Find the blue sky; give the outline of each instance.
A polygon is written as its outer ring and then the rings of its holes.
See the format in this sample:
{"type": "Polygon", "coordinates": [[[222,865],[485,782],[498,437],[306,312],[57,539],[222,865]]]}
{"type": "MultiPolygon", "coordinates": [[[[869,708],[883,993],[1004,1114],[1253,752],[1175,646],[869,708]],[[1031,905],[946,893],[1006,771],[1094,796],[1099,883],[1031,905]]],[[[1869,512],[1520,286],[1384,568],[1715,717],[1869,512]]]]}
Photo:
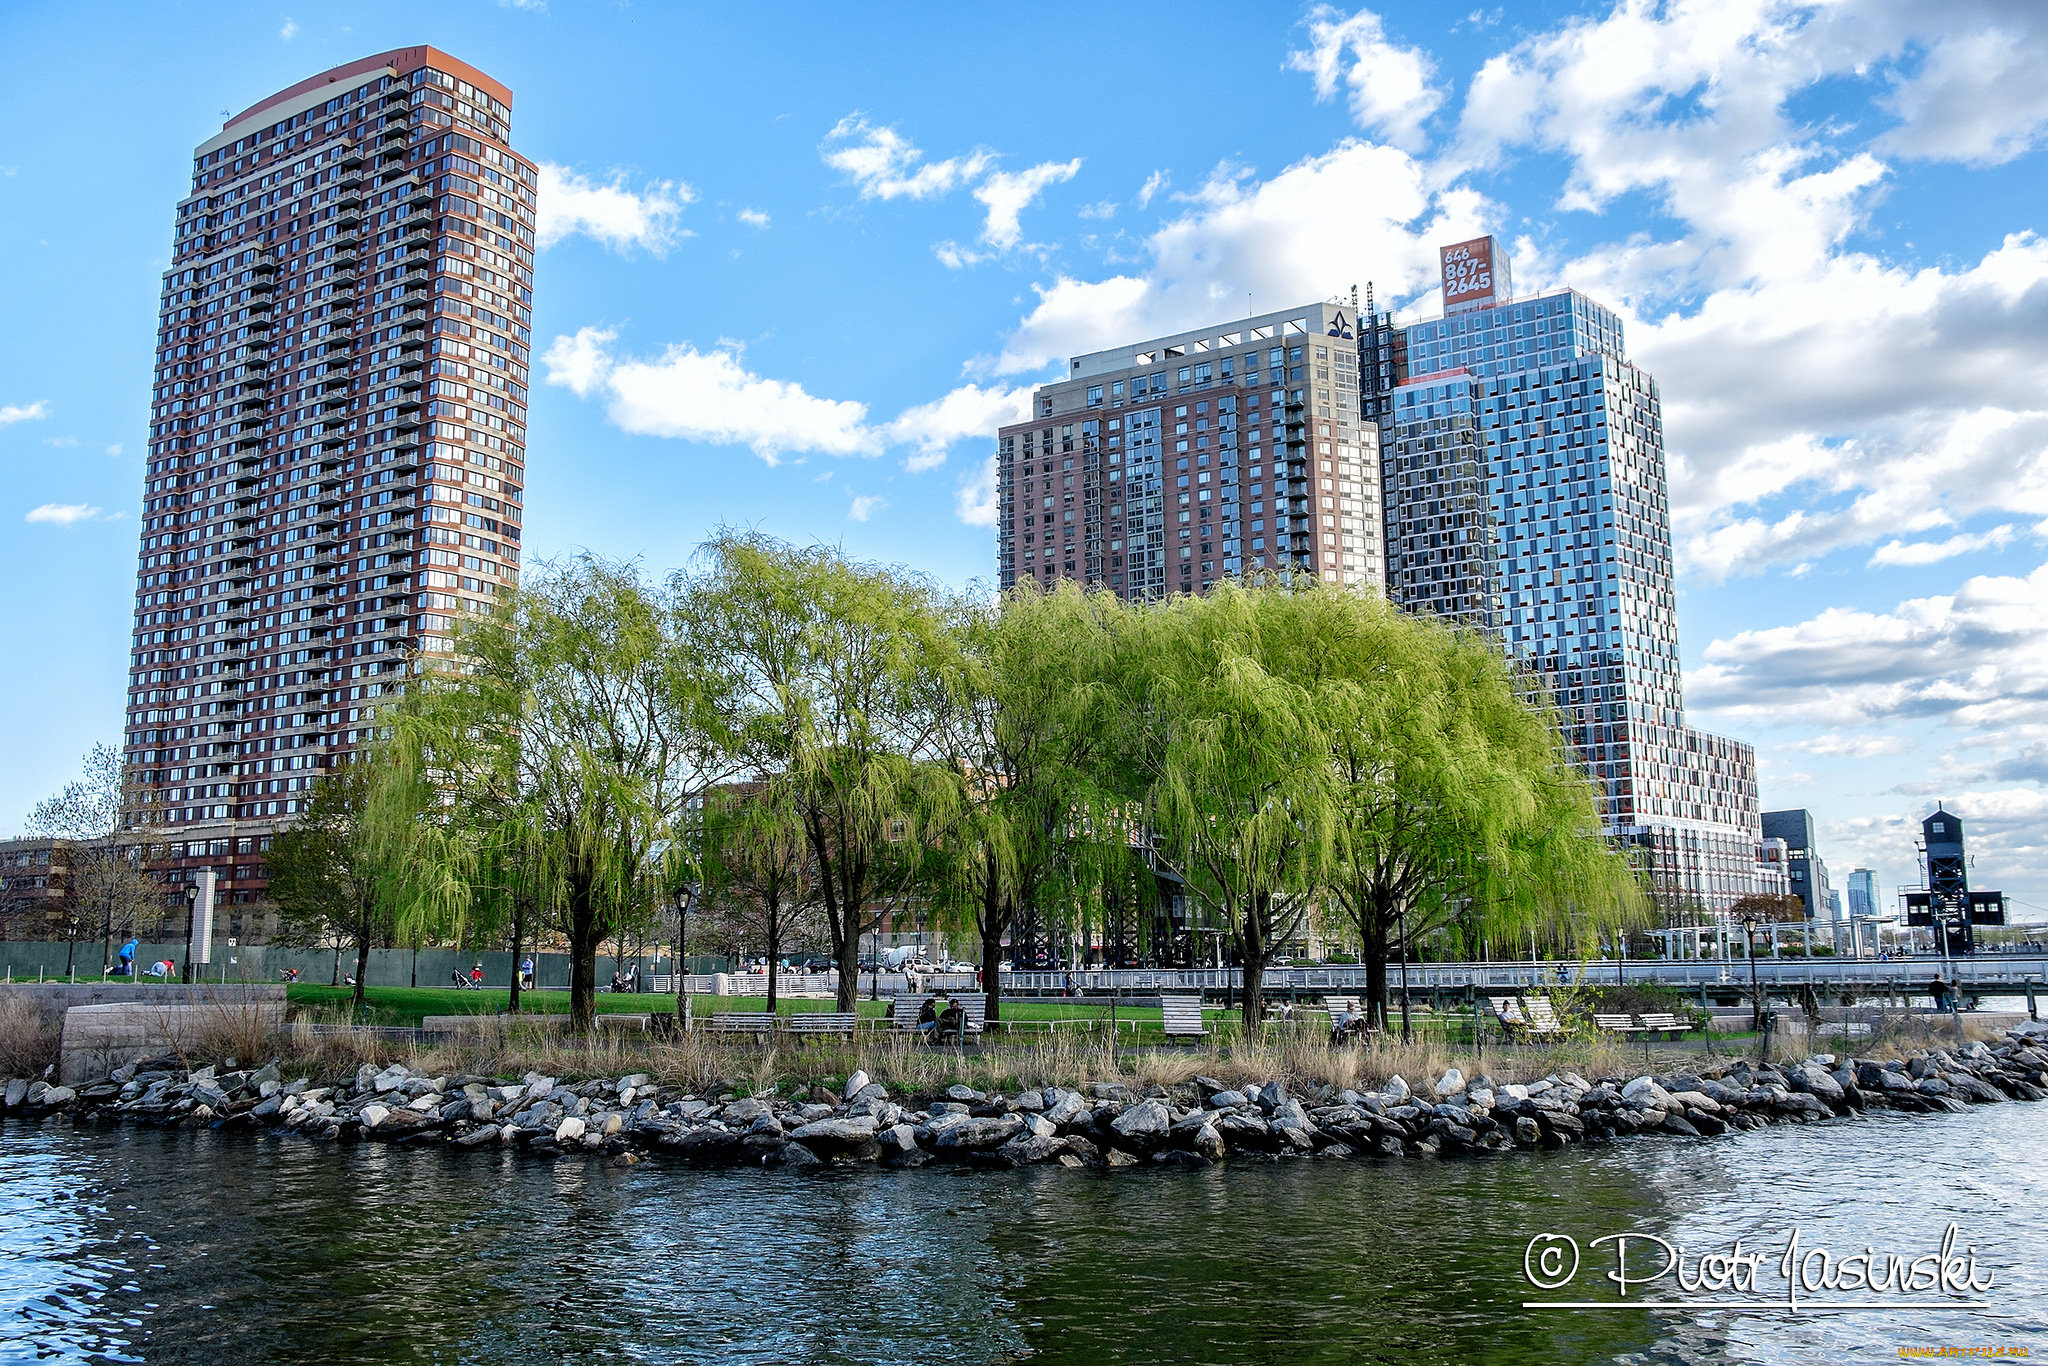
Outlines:
{"type": "Polygon", "coordinates": [[[69,776],[87,745],[119,734],[156,293],[191,152],[230,112],[333,64],[412,42],[442,46],[514,88],[514,143],[544,166],[526,544],[539,557],[588,548],[667,569],[721,523],[828,541],[962,583],[993,575],[985,437],[1066,354],[1207,322],[1255,300],[1274,308],[1366,284],[1409,317],[1432,313],[1436,244],[1491,231],[1511,241],[1520,291],[1575,285],[1624,311],[1631,350],[1664,390],[1691,718],[1757,744],[1767,806],[1812,806],[1837,880],[1864,864],[1893,887],[1913,875],[1907,824],[1944,796],[1978,834],[1979,874],[2048,920],[2048,242],[2042,242],[2048,10],[2030,3],[1653,4],[1345,9],[1210,4],[1119,16],[1098,6],[684,7],[450,0],[440,5],[0,5],[0,49],[18,57],[0,88],[0,548],[12,644],[0,662],[0,830],[69,776]]]}

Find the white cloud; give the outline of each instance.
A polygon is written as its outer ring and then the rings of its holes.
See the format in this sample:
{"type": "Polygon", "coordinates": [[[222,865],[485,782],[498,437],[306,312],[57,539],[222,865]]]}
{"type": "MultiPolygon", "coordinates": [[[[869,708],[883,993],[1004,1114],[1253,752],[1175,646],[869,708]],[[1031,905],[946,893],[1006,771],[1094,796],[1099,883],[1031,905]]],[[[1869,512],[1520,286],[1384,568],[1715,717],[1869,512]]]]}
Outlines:
{"type": "Polygon", "coordinates": [[[1399,47],[1387,38],[1381,17],[1368,9],[1347,17],[1329,6],[1319,6],[1309,15],[1310,50],[1289,53],[1288,66],[1312,75],[1319,100],[1335,96],[1340,83],[1349,88],[1348,104],[1357,126],[1389,143],[1411,151],[1419,150],[1426,141],[1421,124],[1442,105],[1443,95],[1432,83],[1436,65],[1421,49],[1399,47]]]}
{"type": "Polygon", "coordinates": [[[1867,567],[1901,566],[1923,566],[1961,555],[1989,549],[2001,549],[2011,541],[2016,529],[2005,524],[1980,534],[1959,534],[1939,542],[1920,542],[1910,543],[1894,540],[1880,546],[1870,558],[1867,567]]]}
{"type": "Polygon", "coordinates": [[[1905,157],[1962,161],[1981,165],[2010,161],[2036,146],[2048,121],[2048,87],[2038,77],[2048,62],[2048,28],[2038,7],[2028,5],[1965,4],[1944,8],[1947,29],[1928,44],[1918,72],[1899,86],[1884,103],[1902,122],[1879,141],[1881,147],[1905,157]]]}
{"type": "Polygon", "coordinates": [[[873,513],[887,508],[889,505],[886,499],[875,495],[860,495],[853,498],[847,513],[848,519],[857,522],[867,522],[873,513]]]}
{"type": "Polygon", "coordinates": [[[1720,713],[1774,723],[1792,719],[1834,726],[1878,726],[1928,718],[1967,729],[2048,723],[2048,564],[2026,577],[1980,576],[1969,579],[1952,594],[1908,599],[1886,613],[1833,606],[1798,624],[1747,631],[1711,643],[1704,652],[1705,665],[1687,676],[1687,697],[1720,713]]]}
{"type": "Polygon", "coordinates": [[[770,215],[766,212],[748,208],[740,209],[736,216],[742,223],[758,228],[765,229],[770,226],[770,215]]]}
{"type": "Polygon", "coordinates": [[[678,240],[693,235],[679,225],[682,209],[697,197],[689,185],[675,180],[649,182],[641,191],[630,190],[623,173],[615,173],[609,182],[597,183],[564,166],[543,162],[539,167],[537,242],[544,248],[578,232],[590,236],[616,252],[638,247],[661,256],[678,240]]]}
{"type": "Polygon", "coordinates": [[[1029,414],[1030,387],[1008,389],[971,383],[958,387],[939,399],[907,409],[884,428],[885,437],[893,444],[914,444],[917,449],[905,462],[906,471],[919,472],[942,465],[952,444],[971,438],[993,438],[998,427],[1022,420],[1029,414]]]}
{"type": "Polygon", "coordinates": [[[862,198],[894,199],[901,197],[924,199],[939,197],[979,176],[992,162],[992,156],[984,150],[938,162],[925,162],[923,152],[892,127],[874,125],[857,112],[844,117],[828,134],[820,153],[826,163],[853,180],[862,198]]]}
{"type": "Polygon", "coordinates": [[[1170,179],[1166,172],[1156,170],[1149,174],[1136,196],[1137,206],[1141,209],[1147,208],[1158,193],[1168,186],[1170,179]]]}
{"type": "Polygon", "coordinates": [[[1077,212],[1078,216],[1085,219],[1104,220],[1113,219],[1120,206],[1115,201],[1100,201],[1096,203],[1082,206],[1077,212]]]}
{"type": "Polygon", "coordinates": [[[83,521],[99,519],[103,513],[101,507],[84,504],[59,504],[51,503],[38,506],[25,514],[25,522],[67,526],[83,521]]]}
{"type": "Polygon", "coordinates": [[[1016,173],[998,172],[990,174],[974,192],[974,198],[987,208],[987,217],[981,239],[1000,251],[1016,247],[1022,236],[1021,213],[1049,186],[1071,180],[1079,171],[1082,161],[1076,158],[1065,163],[1045,162],[1016,173]]]}
{"type": "Polygon", "coordinates": [[[1895,734],[1856,736],[1845,737],[1833,731],[1810,739],[1780,743],[1779,749],[1828,757],[1872,758],[1901,754],[1910,747],[1906,737],[1895,734]]]}
{"type": "Polygon", "coordinates": [[[17,422],[42,419],[48,416],[47,402],[40,400],[26,405],[0,405],[0,428],[17,422]]]}
{"type": "Polygon", "coordinates": [[[108,446],[106,449],[106,455],[117,457],[123,454],[124,446],[120,443],[115,443],[108,446]]]}
{"type": "Polygon", "coordinates": [[[75,447],[78,443],[77,437],[72,435],[64,435],[66,436],[43,438],[43,444],[57,448],[66,448],[75,447]]]}
{"type": "Polygon", "coordinates": [[[998,474],[996,457],[992,452],[973,473],[962,479],[956,490],[955,507],[957,518],[967,525],[994,528],[997,522],[998,504],[998,474]]]}
{"type": "Polygon", "coordinates": [[[279,32],[280,38],[285,41],[290,41],[299,31],[299,27],[293,19],[287,17],[279,32]]]}
{"type": "Polygon", "coordinates": [[[757,376],[745,368],[735,347],[701,351],[687,344],[672,345],[655,359],[617,358],[609,349],[616,336],[612,331],[586,327],[572,337],[558,336],[543,357],[549,383],[565,386],[580,397],[605,394],[608,419],[627,432],[719,444],[744,444],[772,466],[784,455],[811,452],[840,455],[876,453],[876,439],[866,424],[865,404],[815,397],[799,384],[757,376]]]}

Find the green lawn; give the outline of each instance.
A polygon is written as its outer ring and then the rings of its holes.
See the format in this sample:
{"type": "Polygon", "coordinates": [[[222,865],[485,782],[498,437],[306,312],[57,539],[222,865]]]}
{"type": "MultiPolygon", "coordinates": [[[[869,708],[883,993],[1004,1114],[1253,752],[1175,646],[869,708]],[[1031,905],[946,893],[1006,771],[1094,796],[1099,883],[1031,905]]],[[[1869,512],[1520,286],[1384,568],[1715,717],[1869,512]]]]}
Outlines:
{"type": "MultiPolygon", "coordinates": [[[[365,992],[366,1024],[416,1027],[426,1015],[498,1014],[508,1008],[508,990],[469,991],[452,988],[368,987],[365,992]]],[[[1104,1003],[1059,999],[1007,999],[1002,1006],[1004,1019],[1022,1022],[1107,1019],[1110,1008],[1104,1003]]],[[[351,995],[349,988],[300,983],[287,987],[287,999],[295,1010],[316,1010],[337,1015],[346,1010],[351,995]]],[[[673,1009],[673,998],[648,994],[598,993],[594,1002],[599,1013],[643,1013],[673,1009]]],[[[693,1013],[757,1012],[766,1009],[765,997],[694,996],[693,1013]]],[[[567,1013],[570,994],[561,990],[522,992],[521,1011],[536,1013],[567,1013]]],[[[829,999],[784,999],[778,1001],[779,1014],[833,1009],[829,999]]],[[[1119,1021],[1158,1023],[1159,1008],[1119,1006],[1116,1013],[1119,1021]]],[[[862,1018],[886,1018],[891,1007],[888,998],[873,1002],[864,998],[857,1003],[862,1018]]],[[[1227,1013],[1213,1007],[1208,1013],[1213,1019],[1227,1013]]]]}

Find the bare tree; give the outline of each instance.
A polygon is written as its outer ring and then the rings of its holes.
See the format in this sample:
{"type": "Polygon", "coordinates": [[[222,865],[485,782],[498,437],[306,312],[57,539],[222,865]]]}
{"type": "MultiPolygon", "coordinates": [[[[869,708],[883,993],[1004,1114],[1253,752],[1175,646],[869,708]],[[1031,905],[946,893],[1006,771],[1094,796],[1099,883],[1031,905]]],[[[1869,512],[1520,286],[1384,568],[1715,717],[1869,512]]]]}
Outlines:
{"type": "Polygon", "coordinates": [[[111,746],[97,743],[83,758],[82,776],[33,808],[26,825],[30,834],[63,842],[66,866],[62,921],[67,943],[67,977],[74,972],[76,942],[97,930],[103,942],[103,969],[111,960],[115,935],[131,933],[143,916],[157,906],[164,888],[148,867],[154,848],[148,807],[138,800],[120,752],[111,746]]]}

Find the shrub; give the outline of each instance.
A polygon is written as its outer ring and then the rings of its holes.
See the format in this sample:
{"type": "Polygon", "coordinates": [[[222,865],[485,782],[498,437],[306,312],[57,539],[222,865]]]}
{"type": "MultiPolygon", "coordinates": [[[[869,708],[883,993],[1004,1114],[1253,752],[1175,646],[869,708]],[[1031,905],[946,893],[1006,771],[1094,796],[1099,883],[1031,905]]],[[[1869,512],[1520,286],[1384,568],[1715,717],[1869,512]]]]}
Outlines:
{"type": "Polygon", "coordinates": [[[61,1021],[46,1019],[31,1001],[16,993],[0,992],[0,1077],[38,1077],[60,1059],[61,1021]]]}

